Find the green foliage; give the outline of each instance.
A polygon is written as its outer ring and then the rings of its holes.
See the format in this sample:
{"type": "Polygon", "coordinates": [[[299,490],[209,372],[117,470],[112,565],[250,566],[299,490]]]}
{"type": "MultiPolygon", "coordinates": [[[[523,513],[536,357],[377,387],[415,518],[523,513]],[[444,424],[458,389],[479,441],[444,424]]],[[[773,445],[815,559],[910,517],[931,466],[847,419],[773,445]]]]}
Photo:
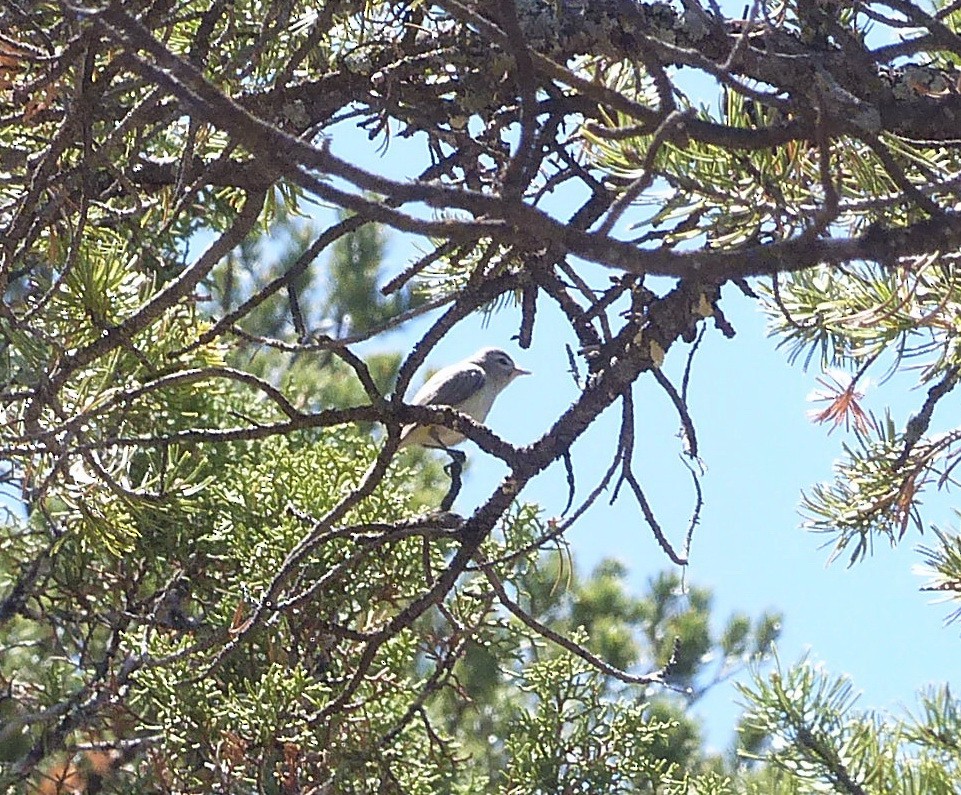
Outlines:
{"type": "MultiPolygon", "coordinates": [[[[666,664],[673,654],[676,664],[665,673],[671,689],[630,687],[612,676],[598,673],[568,651],[534,637],[522,622],[487,621],[454,671],[460,689],[440,696],[432,713],[447,732],[462,732],[464,752],[472,755],[476,771],[484,771],[504,792],[555,791],[566,781],[573,788],[604,781],[616,791],[643,791],[653,780],[668,782],[688,776],[701,787],[715,772],[723,777],[728,765],[725,760],[703,754],[700,727],[687,712],[688,705],[725,678],[764,657],[777,633],[778,617],[765,615],[742,636],[739,629],[752,624],[745,616],[732,617],[717,637],[710,629],[710,594],[702,588],[682,592],[677,576],[666,573],[654,579],[641,597],[628,592],[625,566],[612,560],[602,561],[588,577],[580,579],[562,554],[542,554],[499,567],[499,576],[519,589],[521,605],[530,616],[577,642],[609,664],[631,671],[647,671],[666,664]],[[550,747],[562,742],[580,761],[569,765],[548,749],[531,755],[528,748],[547,744],[541,733],[552,736],[550,747]],[[625,743],[632,747],[631,761],[612,770],[606,758],[625,743]],[[621,726],[630,736],[606,733],[613,724],[621,726]]],[[[521,510],[507,537],[508,548],[490,547],[487,554],[494,558],[525,539],[517,533],[536,531],[537,513],[521,510]]]]}
{"type": "Polygon", "coordinates": [[[897,718],[854,709],[857,698],[851,682],[845,677],[833,677],[806,660],[785,671],[778,669],[766,678],[756,675],[751,685],[738,686],[748,708],[741,722],[746,758],[765,762],[765,766],[747,777],[747,793],[759,792],[794,793],[818,792],[955,793],[960,773],[956,734],[959,706],[947,688],[936,689],[920,696],[923,715],[919,718],[897,718]],[[759,745],[757,737],[767,738],[759,745]]]}
{"type": "MultiPolygon", "coordinates": [[[[308,412],[363,403],[365,395],[354,370],[329,351],[306,357],[268,339],[291,334],[289,294],[271,296],[245,318],[246,332],[265,341],[231,347],[190,344],[207,325],[191,307],[174,306],[112,355],[98,359],[67,382],[61,409],[99,443],[64,460],[39,457],[29,474],[32,514],[11,524],[0,557],[5,593],[15,590],[28,562],[41,560],[45,586],[24,602],[24,614],[4,624],[2,676],[17,696],[8,703],[0,743],[6,783],[18,781],[15,764],[38,747],[146,739],[149,753],[135,753],[112,787],[241,792],[327,786],[341,792],[549,792],[562,782],[617,791],[730,792],[720,760],[702,758],[699,733],[680,700],[622,684],[573,655],[532,638],[526,625],[495,607],[480,573],[464,577],[437,611],[387,633],[392,617],[441,572],[458,545],[452,536],[393,535],[385,529],[437,504],[440,466],[416,450],[392,464],[382,485],[327,526],[322,519],[359,485],[378,448],[364,428],[346,426],[218,441],[217,434],[242,422],[257,429],[289,418],[255,383],[230,378],[231,366],[280,388],[292,407],[308,412]],[[29,717],[84,698],[88,673],[82,660],[117,659],[125,695],[123,707],[58,736],[58,724],[29,717]],[[356,679],[348,709],[342,691],[365,666],[377,674],[356,679]],[[183,433],[210,434],[210,439],[170,441],[183,433]],[[274,605],[277,582],[286,585],[284,601],[274,605]],[[260,609],[270,616],[248,632],[260,609]],[[308,555],[296,552],[317,533],[308,555]]],[[[711,684],[700,661],[711,648],[733,670],[766,646],[739,617],[716,639],[709,629],[710,597],[701,589],[683,593],[676,575],[661,577],[644,600],[629,596],[623,566],[607,561],[584,582],[537,546],[548,530],[536,506],[517,505],[483,547],[499,575],[519,586],[530,614],[573,637],[612,666],[641,670],[664,665],[677,649],[672,684],[693,692],[711,684]]],[[[48,302],[79,346],[138,309],[158,275],[123,276],[100,249],[68,275],[78,286],[48,302]]],[[[345,289],[323,290],[308,267],[295,289],[320,309],[311,323],[382,322],[401,306],[381,304],[366,316],[381,269],[344,258],[345,289]]],[[[222,312],[249,298],[250,279],[283,272],[304,250],[293,215],[284,217],[272,239],[291,242],[276,270],[265,273],[266,243],[249,238],[209,282],[222,312]]],[[[21,340],[10,326],[6,376],[25,383],[58,353],[54,340],[21,340]]],[[[396,354],[381,354],[366,361],[376,384],[386,393],[400,360],[396,354]]]]}
{"type": "Polygon", "coordinates": [[[836,535],[834,556],[838,555],[850,544],[855,544],[849,559],[851,564],[865,556],[872,548],[872,533],[886,537],[892,545],[901,540],[910,525],[923,529],[919,512],[919,493],[932,478],[930,470],[930,456],[915,456],[910,467],[902,469],[899,460],[904,444],[898,437],[889,418],[885,423],[873,421],[868,433],[856,432],[858,447],[844,445],[846,458],[835,464],[836,478],[832,485],[818,484],[802,497],[802,509],[809,518],[806,524],[810,530],[836,535]]]}
{"type": "MultiPolygon", "coordinates": [[[[894,55],[864,48],[874,8],[826,2],[756,6],[765,26],[706,24],[687,1],[683,18],[667,3],[524,3],[486,10],[469,4],[264,2],[108,3],[82,11],[43,1],[0,8],[0,281],[0,449],[23,510],[10,515],[0,547],[0,787],[125,792],[568,793],[950,792],[957,789],[959,708],[947,688],[923,695],[919,719],[898,720],[856,711],[850,684],[803,664],[745,687],[744,770],[705,752],[691,707],[705,691],[769,654],[781,617],[738,613],[718,622],[709,592],[664,573],[634,596],[623,565],[608,560],[582,579],[538,507],[503,500],[488,524],[433,512],[446,481],[429,453],[407,450],[385,463],[370,422],[384,406],[402,358],[383,344],[360,363],[354,344],[390,330],[427,297],[451,304],[445,323],[522,300],[525,337],[544,295],[569,319],[591,377],[555,446],[559,451],[619,395],[650,369],[637,344],[653,352],[694,335],[711,308],[704,289],[743,280],[733,265],[716,282],[702,265],[718,252],[748,261],[742,275],[774,272],[769,244],[814,244],[843,233],[857,254],[787,262],[792,272],[760,287],[774,332],[790,355],[855,370],[818,418],[855,428],[834,483],[810,488],[803,505],[812,526],[862,558],[877,535],[895,543],[920,519],[922,488],[951,483],[959,432],[929,433],[934,408],[957,384],[959,305],[952,227],[961,160],[952,125],[957,76],[924,68],[956,66],[959,10],[944,6],[935,20],[895,2],[900,17],[931,27],[894,55]],[[869,417],[854,386],[876,361],[895,370],[917,365],[929,397],[903,430],[869,417]],[[418,180],[395,181],[334,158],[325,142],[341,128],[389,143],[393,135],[426,142],[418,180]],[[383,296],[384,222],[422,233],[436,248],[402,274],[411,284],[383,296]],[[716,110],[680,90],[677,64],[717,80],[716,110]],[[538,216],[543,196],[573,186],[590,199],[575,212],[538,216]],[[630,249],[604,232],[627,225],[632,202],[655,205],[630,249]],[[573,254],[621,270],[599,291],[573,254]],[[940,112],[943,128],[908,136],[920,106],[940,112]],[[323,230],[300,215],[316,200],[340,219],[323,230]],[[680,286],[659,296],[642,278],[649,273],[681,275],[680,286]],[[656,252],[678,266],[647,270],[656,252]]],[[[961,592],[958,534],[942,530],[925,554],[933,589],[961,592]]],[[[512,494],[551,461],[524,457],[495,495],[512,494]]],[[[626,424],[614,459],[629,465],[626,424]]]]}
{"type": "Polygon", "coordinates": [[[332,321],[335,335],[342,336],[348,333],[361,333],[370,331],[386,324],[389,320],[414,307],[420,302],[409,289],[398,291],[386,298],[379,292],[377,281],[385,251],[384,232],[377,226],[365,225],[353,233],[342,238],[334,245],[329,278],[330,286],[325,316],[332,321]]]}
{"type": "MultiPolygon", "coordinates": [[[[414,590],[422,578],[420,544],[415,539],[381,542],[375,537],[357,543],[366,525],[416,513],[416,471],[394,467],[383,488],[343,518],[343,523],[360,529],[325,543],[296,575],[307,593],[322,593],[322,599],[302,597],[244,645],[244,652],[219,669],[203,674],[221,643],[212,643],[226,630],[235,631],[252,604],[257,603],[304,532],[304,522],[291,512],[321,517],[352,487],[373,458],[374,447],[356,431],[340,430],[205,447],[187,488],[166,492],[162,501],[108,500],[96,504],[97,490],[110,493],[100,481],[86,484],[83,505],[64,502],[57,512],[64,517],[64,534],[50,563],[49,584],[35,609],[55,614],[86,602],[97,606],[89,617],[90,636],[76,638],[85,655],[98,655],[99,622],[112,611],[130,610],[134,604],[170,597],[172,581],[184,584],[176,605],[180,621],[166,627],[159,615],[129,624],[116,653],[145,656],[148,661],[136,674],[126,717],[136,731],[157,734],[156,750],[164,760],[164,777],[192,791],[203,791],[217,780],[252,785],[279,766],[278,740],[300,753],[315,758],[325,735],[310,729],[332,697],[330,682],[348,675],[356,665],[359,644],[340,641],[326,627],[350,620],[372,628],[382,622],[393,601],[414,590]],[[123,505],[119,517],[90,507],[123,505]],[[76,514],[87,524],[75,528],[70,520],[76,514]]],[[[331,751],[298,769],[305,779],[334,772],[354,788],[387,762],[370,754],[369,737],[381,735],[402,717],[420,678],[416,675],[417,633],[402,633],[383,646],[374,663],[409,675],[389,676],[362,690],[369,726],[361,733],[352,722],[326,729],[331,751]]],[[[7,672],[15,682],[54,702],[81,685],[76,668],[64,660],[55,681],[35,666],[7,672]]],[[[219,397],[199,394],[197,407],[210,422],[248,405],[241,395],[219,397]]],[[[430,791],[413,787],[414,771],[404,764],[395,773],[407,791],[430,791]]],[[[429,739],[414,727],[397,740],[422,744],[429,739]]],[[[119,717],[106,723],[108,731],[120,731],[119,717]]],[[[436,547],[433,565],[441,565],[444,548],[436,547]]],[[[54,644],[53,635],[40,635],[42,645],[54,644]]],[[[25,639],[39,630],[20,626],[25,639]]],[[[431,777],[425,776],[416,787],[426,787],[431,777]]],[[[72,641],[62,649],[69,657],[72,641]]]]}
{"type": "Polygon", "coordinates": [[[861,559],[873,548],[873,536],[881,536],[893,544],[900,541],[909,527],[923,528],[920,506],[925,487],[949,485],[957,453],[957,431],[925,436],[937,402],[954,387],[958,362],[958,307],[957,280],[953,260],[926,257],[910,269],[884,269],[867,265],[841,270],[813,269],[796,274],[765,292],[772,330],[793,357],[819,355],[822,366],[840,365],[857,370],[848,386],[839,385],[824,397],[830,405],[817,419],[853,427],[854,442],[844,444],[844,458],[835,465],[835,482],[815,485],[804,496],[802,506],[810,529],[835,536],[835,556],[853,542],[850,563],[861,559]],[[878,361],[887,364],[890,372],[917,369],[920,384],[928,386],[928,400],[901,431],[890,417],[869,417],[860,407],[854,383],[878,361]]]}
{"type": "MultiPolygon", "coordinates": [[[[601,676],[581,661],[568,655],[563,654],[532,664],[526,671],[526,684],[521,688],[532,700],[535,709],[513,707],[509,715],[506,749],[510,762],[504,774],[505,781],[497,791],[506,795],[586,791],[612,793],[655,791],[667,795],[696,792],[733,793],[728,781],[710,774],[702,778],[686,776],[678,766],[663,757],[658,746],[674,726],[651,719],[642,704],[632,704],[626,701],[612,702],[604,698],[605,684],[601,676]]],[[[574,636],[574,640],[585,640],[584,636],[574,636]]]]}
{"type": "MultiPolygon", "coordinates": [[[[948,600],[956,602],[961,588],[961,536],[956,532],[933,527],[932,532],[937,544],[921,546],[919,550],[924,561],[918,572],[928,577],[923,589],[945,593],[941,601],[948,600]]],[[[955,621],[961,618],[961,606],[949,614],[948,621],[955,621]]]]}
{"type": "Polygon", "coordinates": [[[958,361],[957,339],[959,295],[959,281],[953,260],[929,258],[918,262],[910,269],[884,269],[866,264],[844,269],[813,268],[793,275],[773,291],[765,288],[765,302],[774,335],[779,339],[779,345],[788,348],[792,360],[806,353],[808,361],[817,352],[822,366],[844,366],[857,367],[883,351],[893,355],[895,367],[905,360],[922,359],[924,382],[958,361]]]}
{"type": "MultiPolygon", "coordinates": [[[[656,130],[637,124],[637,117],[623,111],[602,113],[603,123],[591,122],[583,131],[589,161],[607,174],[620,191],[641,183],[659,188],[635,197],[635,203],[656,206],[654,214],[633,226],[648,228],[640,240],[672,245],[698,240],[712,249],[736,248],[746,243],[769,242],[825,232],[825,224],[854,233],[866,231],[872,224],[907,224],[927,216],[911,191],[935,193],[937,183],[954,181],[960,163],[958,149],[881,131],[873,138],[862,131],[877,126],[870,106],[852,104],[848,120],[854,134],[825,135],[823,141],[795,139],[766,146],[736,146],[734,131],[777,131],[797,121],[764,85],[749,80],[739,85],[720,81],[716,110],[674,82],[671,87],[677,120],[656,130]],[[687,136],[684,124],[692,118],[732,133],[717,144],[687,136]]],[[[650,108],[661,103],[660,76],[635,63],[612,63],[605,57],[586,62],[585,69],[610,87],[650,108]]],[[[822,9],[806,3],[784,3],[780,10],[783,25],[801,36],[812,35],[810,27],[836,14],[829,27],[815,36],[835,35],[843,27],[849,40],[862,42],[871,20],[848,9],[822,9]]],[[[948,92],[948,76],[942,85],[927,86],[929,93],[948,92]]],[[[938,56],[931,62],[947,65],[938,56]]]]}

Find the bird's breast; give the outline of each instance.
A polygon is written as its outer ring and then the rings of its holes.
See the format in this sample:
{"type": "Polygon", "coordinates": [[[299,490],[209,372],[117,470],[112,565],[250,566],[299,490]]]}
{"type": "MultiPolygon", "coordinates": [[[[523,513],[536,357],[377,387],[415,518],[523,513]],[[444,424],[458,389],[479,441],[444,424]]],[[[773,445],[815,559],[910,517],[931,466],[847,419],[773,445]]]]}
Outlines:
{"type": "Polygon", "coordinates": [[[460,411],[470,416],[479,423],[483,423],[491,408],[495,395],[494,391],[489,389],[480,389],[456,407],[460,411]]]}

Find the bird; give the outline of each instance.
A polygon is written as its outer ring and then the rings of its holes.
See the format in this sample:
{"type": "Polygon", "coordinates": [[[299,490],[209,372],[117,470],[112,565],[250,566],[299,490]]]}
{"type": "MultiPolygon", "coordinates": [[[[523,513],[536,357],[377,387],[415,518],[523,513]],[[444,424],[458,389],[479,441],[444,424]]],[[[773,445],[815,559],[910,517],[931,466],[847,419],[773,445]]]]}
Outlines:
{"type": "MultiPolygon", "coordinates": [[[[517,367],[510,355],[498,348],[485,347],[463,360],[439,370],[418,390],[411,401],[411,405],[428,406],[449,406],[469,416],[480,424],[484,422],[496,397],[518,376],[530,374],[530,371],[517,367]]],[[[399,447],[415,445],[446,450],[452,453],[450,448],[464,440],[464,435],[452,429],[437,425],[426,426],[413,424],[402,429],[399,447]]]]}

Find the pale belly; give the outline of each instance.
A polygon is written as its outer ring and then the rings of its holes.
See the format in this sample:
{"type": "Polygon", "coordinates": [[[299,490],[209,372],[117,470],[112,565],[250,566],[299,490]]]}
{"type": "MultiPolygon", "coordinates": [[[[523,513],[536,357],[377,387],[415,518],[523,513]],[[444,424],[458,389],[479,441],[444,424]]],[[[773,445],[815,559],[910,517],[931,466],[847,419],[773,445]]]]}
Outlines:
{"type": "MultiPolygon", "coordinates": [[[[458,432],[441,426],[418,426],[405,433],[401,446],[418,445],[429,447],[451,447],[464,440],[464,436],[458,432]]],[[[459,411],[470,416],[479,423],[483,423],[491,408],[495,395],[486,390],[482,390],[456,407],[459,411]]]]}

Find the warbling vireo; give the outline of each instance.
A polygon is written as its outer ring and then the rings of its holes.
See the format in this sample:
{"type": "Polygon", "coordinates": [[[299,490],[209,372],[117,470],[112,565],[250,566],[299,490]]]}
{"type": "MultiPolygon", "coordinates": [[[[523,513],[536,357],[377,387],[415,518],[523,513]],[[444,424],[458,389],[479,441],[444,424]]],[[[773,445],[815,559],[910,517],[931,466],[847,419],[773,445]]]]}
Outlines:
{"type": "MultiPolygon", "coordinates": [[[[483,423],[497,395],[518,376],[529,374],[529,371],[517,367],[512,359],[505,351],[495,348],[483,348],[468,358],[443,368],[433,375],[412,398],[411,405],[440,405],[449,406],[469,416],[479,423],[483,423]]],[[[402,429],[400,447],[415,445],[443,449],[447,449],[463,440],[464,436],[458,432],[442,426],[409,425],[402,429]]]]}

